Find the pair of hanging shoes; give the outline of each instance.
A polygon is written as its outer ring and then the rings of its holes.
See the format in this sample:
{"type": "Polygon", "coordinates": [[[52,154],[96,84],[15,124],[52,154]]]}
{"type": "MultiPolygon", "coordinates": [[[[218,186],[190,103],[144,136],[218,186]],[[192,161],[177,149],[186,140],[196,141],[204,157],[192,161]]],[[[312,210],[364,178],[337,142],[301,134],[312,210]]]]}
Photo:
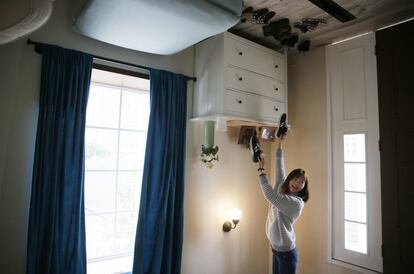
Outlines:
{"type": "MultiPolygon", "coordinates": [[[[259,140],[257,136],[257,132],[255,131],[253,135],[251,136],[250,141],[250,149],[252,157],[253,162],[257,163],[258,162],[262,160],[264,156],[265,156],[261,147],[260,144],[259,140]]],[[[288,129],[287,121],[287,117],[286,113],[281,113],[283,114],[279,117],[279,121],[278,128],[276,134],[277,138],[282,138],[286,136],[288,129]]],[[[258,171],[262,170],[263,172],[263,168],[259,168],[258,171]]]]}
{"type": "Polygon", "coordinates": [[[301,33],[305,33],[309,31],[313,31],[317,29],[318,27],[323,26],[327,24],[326,19],[320,18],[305,18],[300,21],[302,22],[296,22],[294,23],[294,27],[300,29],[301,33]]]}
{"type": "Polygon", "coordinates": [[[255,24],[266,24],[274,17],[276,13],[272,11],[270,11],[266,8],[257,10],[256,11],[251,7],[247,7],[242,13],[241,19],[241,23],[244,23],[249,22],[255,24]]]}
{"type": "Polygon", "coordinates": [[[294,34],[289,37],[282,40],[280,41],[281,45],[286,46],[291,48],[294,47],[297,42],[298,42],[299,38],[297,34],[294,34]]]}
{"type": "Polygon", "coordinates": [[[263,26],[263,32],[265,36],[273,36],[275,39],[280,41],[287,38],[291,35],[291,28],[290,24],[289,19],[285,18],[277,21],[271,22],[267,25],[263,26]]]}
{"type": "Polygon", "coordinates": [[[297,48],[299,52],[308,52],[310,49],[310,40],[305,40],[303,41],[299,44],[298,44],[297,48]]]}

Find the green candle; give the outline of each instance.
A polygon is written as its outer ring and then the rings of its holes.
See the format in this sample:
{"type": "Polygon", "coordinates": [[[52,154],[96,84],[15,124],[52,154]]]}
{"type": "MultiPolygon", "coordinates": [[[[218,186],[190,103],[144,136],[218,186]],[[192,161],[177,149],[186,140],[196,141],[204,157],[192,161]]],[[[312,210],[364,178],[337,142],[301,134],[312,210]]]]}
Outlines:
{"type": "Polygon", "coordinates": [[[204,121],[204,125],[203,123],[204,129],[204,136],[203,145],[208,148],[214,146],[214,138],[215,122],[213,121],[204,121]]]}

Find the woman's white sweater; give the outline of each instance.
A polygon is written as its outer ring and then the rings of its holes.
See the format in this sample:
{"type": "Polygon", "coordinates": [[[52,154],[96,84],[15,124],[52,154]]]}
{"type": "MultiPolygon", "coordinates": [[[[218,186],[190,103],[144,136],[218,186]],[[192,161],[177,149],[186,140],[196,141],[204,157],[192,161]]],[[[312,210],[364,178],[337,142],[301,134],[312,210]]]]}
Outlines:
{"type": "Polygon", "coordinates": [[[304,205],[304,203],[302,199],[294,195],[290,195],[281,193],[280,189],[285,179],[284,159],[282,150],[278,149],[276,152],[276,183],[274,189],[271,185],[266,175],[260,175],[260,183],[264,196],[269,203],[269,208],[266,226],[266,233],[273,249],[277,251],[289,251],[295,248],[295,240],[296,238],[293,225],[300,215],[304,205]]]}

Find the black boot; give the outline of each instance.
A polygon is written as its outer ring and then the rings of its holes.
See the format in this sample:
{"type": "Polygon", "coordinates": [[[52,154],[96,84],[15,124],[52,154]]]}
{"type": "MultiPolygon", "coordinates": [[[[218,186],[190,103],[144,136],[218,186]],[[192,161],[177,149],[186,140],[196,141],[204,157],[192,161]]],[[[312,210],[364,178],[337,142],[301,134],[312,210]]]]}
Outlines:
{"type": "Polygon", "coordinates": [[[299,39],[298,35],[295,34],[291,36],[288,38],[284,38],[286,39],[281,40],[281,43],[283,46],[294,47],[294,46],[298,41],[298,37],[299,39]]]}
{"type": "Polygon", "coordinates": [[[310,40],[304,40],[304,41],[300,43],[297,47],[297,49],[301,52],[308,52],[310,48],[310,40]]]}
{"type": "Polygon", "coordinates": [[[275,39],[280,41],[287,38],[291,35],[291,26],[289,25],[287,25],[283,27],[279,32],[274,34],[273,36],[275,39]]]}
{"type": "Polygon", "coordinates": [[[277,34],[284,30],[289,26],[290,29],[290,24],[289,19],[285,18],[280,20],[271,22],[267,25],[263,26],[263,32],[265,36],[269,36],[277,34]]]}

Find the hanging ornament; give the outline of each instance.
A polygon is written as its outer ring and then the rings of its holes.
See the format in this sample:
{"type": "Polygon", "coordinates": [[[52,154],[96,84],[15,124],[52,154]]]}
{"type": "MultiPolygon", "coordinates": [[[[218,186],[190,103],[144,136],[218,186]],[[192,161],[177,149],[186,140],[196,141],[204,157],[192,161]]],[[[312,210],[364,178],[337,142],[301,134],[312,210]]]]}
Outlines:
{"type": "Polygon", "coordinates": [[[214,145],[214,140],[215,122],[213,121],[204,121],[203,126],[203,143],[201,147],[201,162],[205,164],[205,165],[208,169],[212,169],[214,165],[214,161],[219,161],[219,157],[218,153],[219,147],[214,145]]]}

